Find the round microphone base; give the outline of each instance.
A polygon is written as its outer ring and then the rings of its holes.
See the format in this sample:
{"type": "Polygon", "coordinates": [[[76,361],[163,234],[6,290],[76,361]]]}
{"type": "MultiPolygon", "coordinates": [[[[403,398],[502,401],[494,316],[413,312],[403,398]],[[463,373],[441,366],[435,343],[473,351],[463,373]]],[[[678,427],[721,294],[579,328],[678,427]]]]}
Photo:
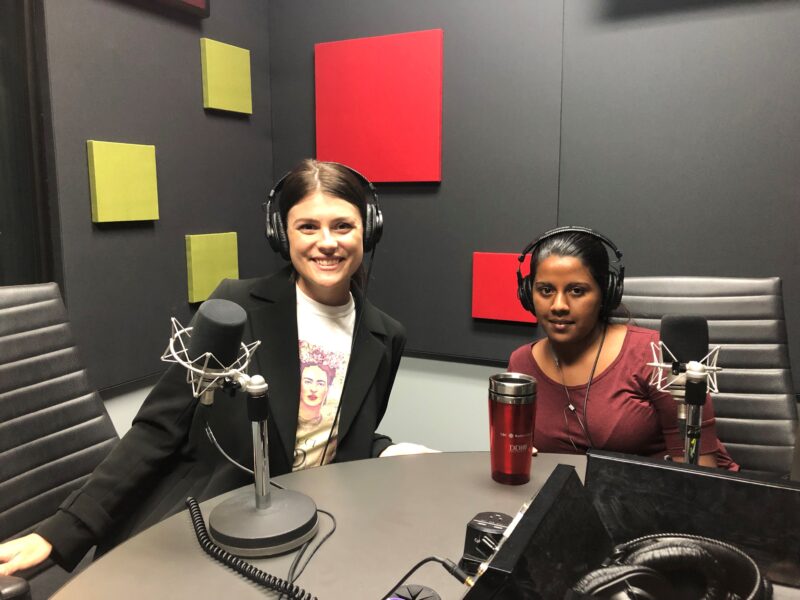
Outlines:
{"type": "Polygon", "coordinates": [[[209,518],[209,531],[214,542],[232,554],[244,557],[257,557],[270,556],[287,552],[299,546],[314,536],[318,529],[317,509],[313,499],[296,491],[281,489],[273,489],[270,493],[270,504],[265,508],[256,508],[254,488],[249,488],[239,492],[213,509],[209,518]]]}

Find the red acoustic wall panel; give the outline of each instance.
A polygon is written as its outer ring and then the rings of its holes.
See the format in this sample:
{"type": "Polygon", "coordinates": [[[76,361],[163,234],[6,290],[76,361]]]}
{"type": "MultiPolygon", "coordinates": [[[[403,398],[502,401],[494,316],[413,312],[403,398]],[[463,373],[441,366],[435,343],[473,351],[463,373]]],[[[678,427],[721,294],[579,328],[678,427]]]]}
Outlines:
{"type": "Polygon", "coordinates": [[[536,322],[535,317],[521,306],[517,296],[517,283],[516,276],[518,265],[518,254],[502,253],[487,253],[475,252],[473,256],[472,316],[474,318],[509,321],[530,322],[536,322]]]}
{"type": "Polygon", "coordinates": [[[341,162],[356,169],[373,182],[441,182],[442,77],[443,63],[443,30],[432,30],[315,44],[316,151],[318,159],[341,162]]]}

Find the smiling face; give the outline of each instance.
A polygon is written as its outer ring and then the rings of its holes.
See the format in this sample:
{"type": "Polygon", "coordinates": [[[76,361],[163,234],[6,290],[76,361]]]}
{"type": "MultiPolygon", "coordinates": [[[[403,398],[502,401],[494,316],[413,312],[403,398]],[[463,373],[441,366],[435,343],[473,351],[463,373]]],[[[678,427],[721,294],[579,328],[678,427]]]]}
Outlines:
{"type": "Polygon", "coordinates": [[[287,233],[291,260],[297,274],[299,287],[308,296],[318,302],[329,305],[343,305],[349,300],[350,280],[361,264],[363,257],[363,226],[359,209],[351,202],[315,191],[293,205],[287,213],[287,233]]]}
{"type": "Polygon", "coordinates": [[[550,255],[539,263],[536,269],[533,288],[533,301],[539,322],[548,338],[555,344],[564,344],[581,343],[588,339],[598,324],[602,298],[601,290],[588,268],[579,258],[571,256],[550,255]]]}

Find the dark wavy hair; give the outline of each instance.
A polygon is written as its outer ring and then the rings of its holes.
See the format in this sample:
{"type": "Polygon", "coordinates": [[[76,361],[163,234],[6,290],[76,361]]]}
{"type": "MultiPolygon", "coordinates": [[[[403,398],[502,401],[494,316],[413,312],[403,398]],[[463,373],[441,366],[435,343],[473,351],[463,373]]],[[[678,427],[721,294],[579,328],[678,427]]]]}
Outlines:
{"type": "MultiPolygon", "coordinates": [[[[344,200],[354,205],[358,208],[362,223],[362,235],[365,234],[364,225],[366,218],[366,210],[367,198],[364,185],[349,169],[338,163],[318,161],[314,159],[304,159],[293,168],[287,176],[281,189],[278,200],[278,208],[282,223],[288,228],[288,212],[297,203],[315,192],[319,191],[326,195],[344,200]]],[[[351,279],[359,288],[363,289],[366,277],[363,262],[351,279]]]]}

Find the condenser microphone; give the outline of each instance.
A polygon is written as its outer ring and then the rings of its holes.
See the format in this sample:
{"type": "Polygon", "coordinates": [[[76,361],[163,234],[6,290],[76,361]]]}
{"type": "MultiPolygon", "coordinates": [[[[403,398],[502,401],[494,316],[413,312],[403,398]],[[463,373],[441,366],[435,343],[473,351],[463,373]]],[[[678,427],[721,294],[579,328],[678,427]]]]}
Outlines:
{"type": "Polygon", "coordinates": [[[670,350],[675,361],[683,365],[693,361],[701,362],[708,352],[709,339],[707,319],[700,316],[676,315],[665,315],[661,320],[661,331],[660,336],[661,340],[670,350]]]}
{"type": "Polygon", "coordinates": [[[676,401],[678,410],[678,423],[685,440],[685,460],[695,465],[699,456],[700,431],[702,420],[702,410],[708,391],[716,391],[716,374],[720,369],[716,367],[717,347],[709,352],[708,322],[704,317],[684,315],[665,315],[661,321],[661,340],[657,349],[653,348],[654,362],[647,364],[657,367],[658,372],[654,374],[660,391],[668,391],[676,401]]]}
{"type": "MultiPolygon", "coordinates": [[[[212,405],[214,391],[221,387],[244,390],[247,394],[248,417],[251,422],[254,466],[254,487],[237,492],[214,508],[209,517],[210,538],[228,552],[241,556],[266,556],[286,552],[304,543],[318,532],[317,508],[312,499],[301,493],[285,489],[269,490],[268,436],[268,385],[261,375],[247,375],[247,368],[260,342],[245,344],[241,341],[247,317],[243,308],[229,300],[211,299],[201,305],[190,327],[183,327],[176,319],[172,318],[172,335],[161,360],[179,364],[187,370],[187,382],[191,383],[193,395],[206,405],[212,405]]],[[[223,451],[209,433],[212,442],[228,460],[241,467],[223,451]]]]}
{"type": "MultiPolygon", "coordinates": [[[[242,344],[242,337],[247,317],[244,309],[232,301],[221,299],[211,299],[202,303],[189,327],[183,327],[176,319],[172,318],[172,334],[168,345],[161,359],[166,362],[178,363],[187,370],[187,383],[191,384],[194,397],[199,398],[202,405],[210,406],[213,402],[215,390],[246,375],[247,366],[260,342],[242,344]]],[[[240,388],[244,382],[239,381],[240,388]]]]}
{"type": "Polygon", "coordinates": [[[193,320],[191,334],[187,351],[187,359],[202,369],[200,385],[206,388],[201,397],[201,404],[212,405],[214,391],[223,385],[227,366],[235,362],[238,357],[246,318],[246,313],[239,305],[231,301],[220,299],[211,299],[202,303],[193,320]]]}
{"type": "Polygon", "coordinates": [[[189,360],[195,361],[205,355],[216,357],[219,363],[224,365],[233,363],[238,356],[246,319],[246,313],[242,307],[231,301],[220,299],[211,299],[202,303],[197,312],[194,319],[188,351],[189,360]]]}

